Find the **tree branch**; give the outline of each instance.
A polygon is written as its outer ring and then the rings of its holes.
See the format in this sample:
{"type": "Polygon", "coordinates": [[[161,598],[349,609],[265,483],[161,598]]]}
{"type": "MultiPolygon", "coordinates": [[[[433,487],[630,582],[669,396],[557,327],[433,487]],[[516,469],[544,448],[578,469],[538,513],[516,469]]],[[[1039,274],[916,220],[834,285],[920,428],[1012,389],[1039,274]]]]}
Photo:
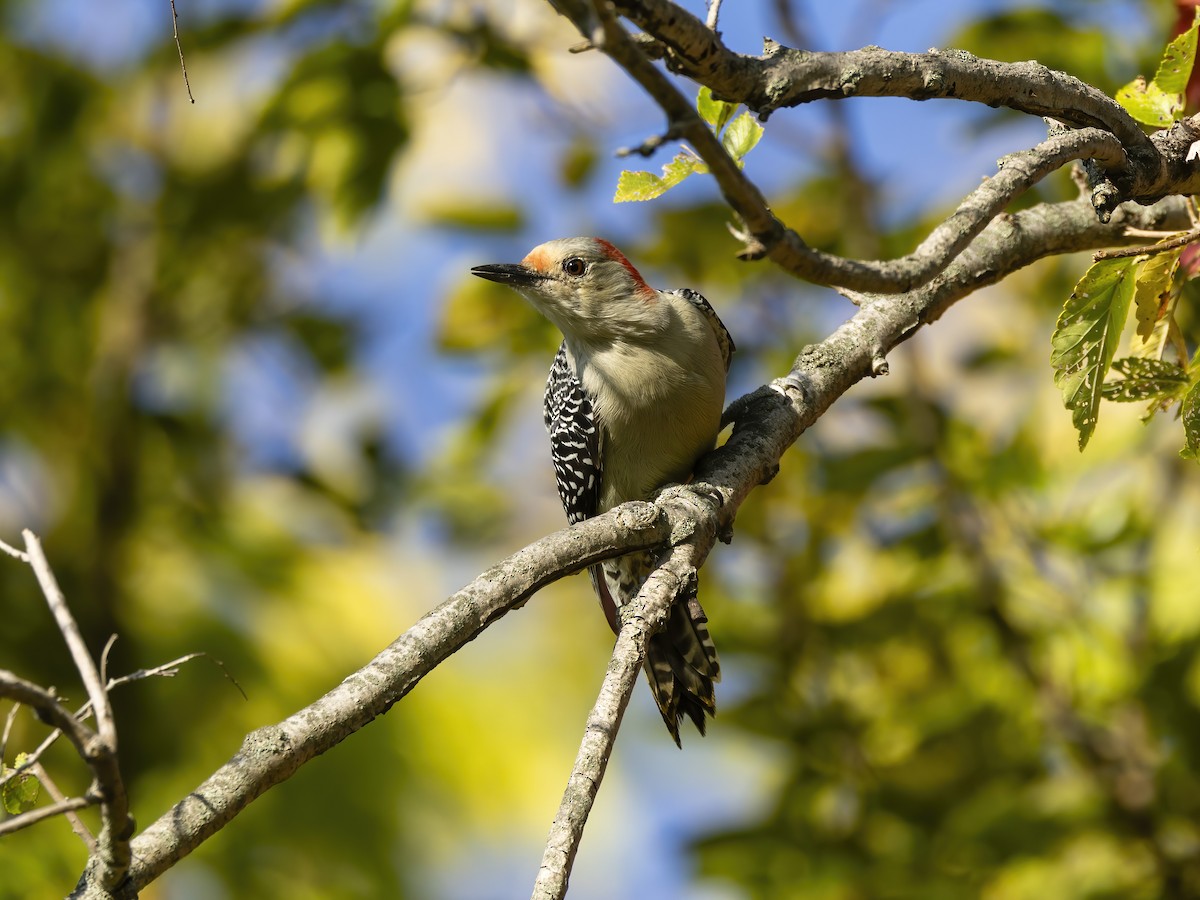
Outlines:
{"type": "Polygon", "coordinates": [[[566,893],[568,880],[583,832],[613,749],[622,718],[638,679],[649,633],[649,624],[645,615],[625,614],[597,700],[588,718],[582,742],[557,814],[552,824],[532,895],[533,900],[560,900],[566,893]]]}
{"type": "Polygon", "coordinates": [[[855,96],[887,96],[923,100],[938,98],[972,101],[1041,116],[1049,116],[1078,127],[1098,127],[1110,132],[1135,156],[1151,159],[1156,152],[1142,129],[1111,97],[1074,77],[1033,62],[1006,63],[980,58],[959,49],[918,54],[890,51],[875,47],[843,52],[815,52],[791,49],[768,40],[764,57],[752,57],[732,52],[704,22],[669,0],[615,0],[617,10],[661,43],[669,69],[710,87],[718,98],[744,104],[764,119],[776,110],[822,99],[843,99],[855,96]]]}
{"type": "Polygon", "coordinates": [[[129,842],[134,826],[129,809],[128,798],[119,765],[117,733],[107,691],[45,556],[39,539],[30,530],[24,530],[25,552],[86,689],[97,723],[97,732],[89,742],[83,756],[95,776],[95,789],[100,797],[102,826],[88,864],[100,886],[111,891],[125,880],[130,860],[129,842]]]}
{"type": "Polygon", "coordinates": [[[330,749],[386,711],[413,688],[421,678],[507,612],[523,605],[536,591],[559,578],[628,551],[662,545],[671,532],[667,517],[650,503],[633,503],[540,539],[485,572],[424,617],[372,660],[319,700],[277,724],[258,729],[247,736],[237,754],[133,840],[134,862],[130,870],[131,887],[139,891],[227,824],[259,795],[294,774],[305,762],[330,749]]]}
{"type": "Polygon", "coordinates": [[[588,816],[597,795],[614,746],[622,717],[637,681],[649,637],[664,629],[673,604],[684,594],[695,591],[697,572],[715,543],[719,513],[714,505],[706,502],[703,494],[685,486],[664,490],[657,500],[676,524],[671,541],[677,542],[665,560],[652,572],[632,602],[621,609],[622,624],[598,698],[589,717],[577,758],[549,835],[532,894],[532,900],[561,900],[566,894],[569,877],[588,816]]]}
{"type": "MultiPolygon", "coordinates": [[[[927,81],[951,96],[1047,114],[1082,125],[1104,125],[1054,135],[1035,148],[1010,155],[1000,162],[1001,170],[978,188],[909,255],[890,261],[852,260],[810,248],[799,234],[777,219],[765,198],[671,80],[650,62],[644,51],[617,22],[605,0],[594,0],[594,8],[582,0],[558,0],[557,6],[595,46],[607,54],[650,94],[668,117],[667,133],[687,140],[707,164],[727,202],[744,222],[742,259],[768,258],[798,278],[857,291],[904,292],[921,287],[942,271],[997,213],[1043,178],[1072,160],[1091,159],[1120,176],[1098,185],[1094,203],[1107,216],[1118,197],[1176,193],[1174,184],[1165,189],[1169,169],[1156,147],[1116,103],[1080,81],[1033,64],[1004,64],[959,54],[945,61],[942,54],[901,54],[872,49],[850,54],[802,54],[777,47],[770,59],[782,53],[825,60],[843,81],[851,70],[877,91],[924,100],[927,81]],[[1145,162],[1132,175],[1127,151],[1145,162]],[[993,75],[1017,93],[1005,94],[989,79],[993,75]],[[1082,116],[1067,100],[1081,100],[1090,112],[1082,116]],[[1033,88],[1050,84],[1048,99],[1033,88]]],[[[655,37],[674,47],[669,38],[681,29],[698,28],[708,36],[696,39],[699,56],[719,52],[736,72],[734,61],[764,63],[729,52],[706,24],[670,3],[650,2],[621,8],[655,37]],[[637,14],[669,7],[672,16],[637,14]]],[[[731,97],[757,108],[744,91],[731,97]]],[[[1200,190],[1200,175],[1184,171],[1177,176],[1196,179],[1200,190]]],[[[716,90],[719,82],[704,81],[716,90]]],[[[1187,154],[1181,145],[1172,152],[1187,154]]]]}
{"type": "MultiPolygon", "coordinates": [[[[62,798],[50,805],[29,810],[0,822],[0,837],[22,830],[44,820],[61,815],[72,816],[75,811],[97,804],[99,797],[62,798]]],[[[73,817],[72,827],[79,833],[76,823],[79,823],[78,817],[73,817]]]]}
{"type": "Polygon", "coordinates": [[[40,718],[66,735],[82,759],[87,761],[97,738],[96,733],[79,720],[59,702],[58,698],[50,691],[24,679],[7,670],[0,669],[0,695],[36,710],[40,718]]]}

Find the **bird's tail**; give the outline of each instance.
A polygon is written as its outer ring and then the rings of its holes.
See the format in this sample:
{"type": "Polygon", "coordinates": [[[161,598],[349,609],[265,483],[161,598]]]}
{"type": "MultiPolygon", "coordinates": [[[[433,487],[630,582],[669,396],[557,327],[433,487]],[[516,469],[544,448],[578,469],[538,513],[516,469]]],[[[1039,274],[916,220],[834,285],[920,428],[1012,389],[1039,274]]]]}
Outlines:
{"type": "Polygon", "coordinates": [[[681,746],[679,725],[686,713],[702,736],[706,733],[705,714],[715,716],[714,682],[720,681],[719,662],[715,646],[707,628],[707,618],[697,599],[693,596],[674,604],[665,630],[652,636],[647,645],[644,667],[654,697],[664,721],[676,744],[681,746]]]}
{"type": "MultiPolygon", "coordinates": [[[[715,716],[714,683],[720,680],[720,669],[716,648],[707,627],[707,617],[694,593],[673,605],[665,630],[652,636],[647,643],[644,667],[651,690],[665,724],[676,744],[681,746],[679,724],[686,714],[703,736],[706,729],[705,714],[715,716]]],[[[610,625],[615,633],[619,627],[616,608],[635,595],[654,563],[648,554],[631,554],[592,568],[592,580],[610,625]]]]}

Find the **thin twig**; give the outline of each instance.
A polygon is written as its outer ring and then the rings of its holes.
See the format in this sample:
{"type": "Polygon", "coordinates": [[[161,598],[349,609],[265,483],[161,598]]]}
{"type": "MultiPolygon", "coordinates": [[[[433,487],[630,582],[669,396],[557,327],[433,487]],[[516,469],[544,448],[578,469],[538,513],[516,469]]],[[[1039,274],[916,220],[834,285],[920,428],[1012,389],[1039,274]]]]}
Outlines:
{"type": "Polygon", "coordinates": [[[107,673],[109,656],[113,647],[118,639],[118,635],[114,632],[108,639],[101,653],[99,674],[101,682],[105,684],[106,691],[111,689],[112,685],[109,681],[107,673]]]}
{"type": "Polygon", "coordinates": [[[18,712],[21,707],[19,703],[14,702],[6,717],[5,724],[2,735],[0,735],[0,764],[2,764],[7,755],[7,746],[15,719],[18,712]]]}
{"type": "Polygon", "coordinates": [[[1162,231],[1147,229],[1128,228],[1122,233],[1126,237],[1132,237],[1157,240],[1174,237],[1180,233],[1177,231],[1162,231]]]}
{"type": "Polygon", "coordinates": [[[25,772],[38,762],[40,758],[57,740],[63,733],[62,729],[54,728],[32,753],[27,753],[21,763],[11,768],[7,774],[0,778],[0,786],[25,772]]]}
{"type": "Polygon", "coordinates": [[[64,707],[53,692],[18,676],[7,670],[0,669],[0,697],[6,697],[37,710],[44,721],[65,733],[81,757],[90,762],[95,750],[95,733],[64,707]]]}
{"type": "Polygon", "coordinates": [[[96,715],[98,732],[102,739],[114,753],[117,746],[114,720],[104,684],[77,625],[45,556],[39,538],[26,528],[23,533],[30,564],[34,570],[46,600],[71,654],[74,664],[79,672],[96,715]]]}
{"type": "Polygon", "coordinates": [[[670,126],[661,134],[651,136],[635,147],[624,147],[616,149],[615,156],[622,158],[637,155],[644,157],[650,157],[666,142],[679,139],[680,135],[676,127],[670,126]]]}
{"type": "MultiPolygon", "coordinates": [[[[208,657],[204,652],[194,652],[150,669],[141,669],[112,679],[106,682],[106,688],[110,691],[117,687],[155,676],[172,677],[178,674],[180,665],[199,657],[208,657]]],[[[61,729],[54,728],[35,750],[27,754],[20,764],[10,769],[6,775],[0,777],[0,786],[31,768],[51,745],[62,735],[61,729]]],[[[91,717],[92,705],[89,699],[73,714],[76,719],[83,722],[91,717]]],[[[246,700],[248,698],[245,692],[220,661],[209,657],[222,671],[225,677],[230,681],[246,700]]],[[[9,714],[10,721],[19,707],[18,703],[9,714]]],[[[3,759],[3,747],[0,743],[0,759],[3,759]]]]}
{"type": "MultiPolygon", "coordinates": [[[[71,802],[59,789],[55,782],[46,770],[40,763],[36,763],[31,770],[33,776],[37,778],[55,803],[61,807],[71,802]]],[[[90,854],[95,848],[95,838],[77,814],[73,806],[62,810],[76,835],[82,840],[90,854]]]]}
{"type": "Polygon", "coordinates": [[[99,799],[85,796],[64,800],[51,806],[41,807],[18,815],[0,822],[0,837],[26,828],[46,819],[94,805],[99,799]]]}
{"type": "Polygon", "coordinates": [[[0,540],[0,551],[1,551],[23,562],[28,563],[29,559],[28,555],[24,552],[0,540]]]}
{"type": "MultiPolygon", "coordinates": [[[[89,861],[89,868],[94,868],[96,880],[103,889],[110,890],[125,880],[131,859],[130,841],[134,825],[129,813],[129,801],[119,764],[117,731],[106,687],[88,650],[36,535],[26,528],[23,535],[32,567],[85,686],[97,723],[97,737],[86,744],[82,755],[95,777],[95,788],[101,800],[101,828],[95,850],[89,861]]],[[[83,728],[76,718],[71,717],[72,726],[83,728]]],[[[62,722],[52,723],[63,728],[62,722]]]]}
{"type": "Polygon", "coordinates": [[[1184,233],[1171,240],[1167,240],[1156,244],[1116,249],[1107,249],[1098,251],[1093,254],[1093,261],[1133,257],[1144,255],[1150,256],[1176,249],[1200,240],[1200,230],[1184,233]]]}
{"type": "Polygon", "coordinates": [[[182,73],[189,100],[193,105],[195,102],[190,87],[184,54],[181,44],[178,28],[178,14],[176,9],[175,0],[170,0],[170,4],[173,22],[173,32],[175,44],[177,48],[182,73]]]}
{"type": "Polygon", "coordinates": [[[717,32],[718,21],[722,0],[708,0],[708,5],[706,22],[706,26],[713,32],[717,32]]]}

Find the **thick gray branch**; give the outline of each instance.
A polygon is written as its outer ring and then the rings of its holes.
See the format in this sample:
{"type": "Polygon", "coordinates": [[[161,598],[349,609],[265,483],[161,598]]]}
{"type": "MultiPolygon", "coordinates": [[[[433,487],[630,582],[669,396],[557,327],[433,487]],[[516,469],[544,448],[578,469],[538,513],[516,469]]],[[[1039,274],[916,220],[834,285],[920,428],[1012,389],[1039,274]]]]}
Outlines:
{"type": "Polygon", "coordinates": [[[979,58],[959,49],[916,54],[891,51],[876,47],[844,52],[816,52],[791,49],[769,40],[763,57],[746,56],[730,50],[700,19],[668,0],[617,0],[617,9],[661,44],[669,68],[710,87],[719,98],[744,104],[764,118],[775,110],[821,99],[842,99],[855,96],[887,96],[923,100],[939,98],[971,101],[1057,119],[1079,127],[1099,127],[1114,134],[1133,153],[1154,154],[1144,131],[1110,96],[1076,78],[1034,62],[1007,63],[979,58]]]}
{"type": "Polygon", "coordinates": [[[1127,199],[1148,205],[1167,196],[1200,192],[1200,168],[1185,159],[1191,143],[1200,137],[1200,124],[1187,120],[1151,138],[1112,99],[1075,78],[1034,63],[1000,63],[957,51],[906,54],[871,48],[843,53],[814,53],[790,50],[772,42],[765,57],[747,57],[729,50],[704,22],[667,0],[624,0],[615,8],[645,29],[652,42],[634,40],[620,27],[605,0],[556,0],[555,5],[590,41],[625,69],[656,101],[668,117],[667,134],[688,140],[710,169],[727,202],[743,221],[744,258],[768,258],[799,278],[851,290],[893,293],[914,290],[936,276],[997,212],[1044,177],[1071,160],[1091,159],[1103,170],[1091,200],[1102,220],[1127,199]],[[764,117],[774,109],[824,97],[899,96],[917,100],[939,97],[974,101],[1052,117],[1082,129],[1075,138],[1058,134],[1035,148],[1005,158],[1001,172],[984,183],[910,255],[890,261],[851,260],[810,248],[799,234],[777,219],[762,194],[730,157],[673,82],[651,63],[646,53],[658,50],[671,68],[711,87],[721,98],[746,104],[764,117]]]}
{"type": "Polygon", "coordinates": [[[535,542],[487,571],[420,620],[368,664],[317,701],[279,723],[259,729],[247,736],[237,754],[131,842],[134,856],[127,893],[104,893],[86,877],[80,882],[81,897],[132,896],[230,822],[247,805],[271,787],[287,779],[306,762],[329,749],[388,710],[436,666],[510,610],[519,607],[540,588],[561,577],[629,550],[662,545],[670,533],[667,517],[649,503],[633,503],[535,542]]]}

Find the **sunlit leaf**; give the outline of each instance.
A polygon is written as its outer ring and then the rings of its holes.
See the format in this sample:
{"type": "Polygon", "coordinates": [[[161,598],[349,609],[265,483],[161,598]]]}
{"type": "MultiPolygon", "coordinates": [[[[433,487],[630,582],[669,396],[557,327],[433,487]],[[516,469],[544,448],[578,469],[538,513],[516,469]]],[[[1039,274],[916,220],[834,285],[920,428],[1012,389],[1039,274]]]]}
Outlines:
{"type": "Polygon", "coordinates": [[[1185,101],[1185,92],[1194,64],[1197,45],[1197,30],[1200,23],[1200,8],[1191,27],[1172,41],[1165,50],[1154,79],[1149,82],[1140,76],[1117,91],[1116,99],[1137,121],[1156,127],[1165,127],[1182,117],[1185,101]]]}
{"type": "Polygon", "coordinates": [[[1193,69],[1197,47],[1198,28],[1200,28],[1200,8],[1197,8],[1191,26],[1168,44],[1155,75],[1154,81],[1162,91],[1169,93],[1181,93],[1185,92],[1193,69]]]}
{"type": "Polygon", "coordinates": [[[1094,264],[1079,281],[1060,314],[1052,339],[1051,365],[1055,370],[1054,382],[1062,392],[1066,408],[1072,411],[1072,421],[1078,431],[1080,450],[1085,447],[1095,428],[1104,376],[1112,360],[1131,304],[1135,286],[1134,273],[1139,258],[1105,259],[1094,264]]]}
{"type": "Polygon", "coordinates": [[[1171,316],[1178,296],[1178,291],[1174,289],[1174,280],[1182,248],[1152,256],[1138,267],[1134,300],[1136,330],[1131,340],[1130,351],[1131,356],[1157,359],[1161,357],[1167,338],[1171,316]]]}
{"type": "Polygon", "coordinates": [[[1170,126],[1183,111],[1185,98],[1182,92],[1164,92],[1155,81],[1147,82],[1143,76],[1138,77],[1118,90],[1115,96],[1116,101],[1135,119],[1144,124],[1161,128],[1170,126]]]}
{"type": "Polygon", "coordinates": [[[1178,397],[1189,384],[1189,379],[1185,370],[1174,364],[1157,359],[1141,358],[1129,356],[1115,361],[1112,365],[1111,370],[1124,378],[1107,381],[1101,389],[1104,399],[1120,402],[1140,402],[1153,399],[1160,400],[1178,397]]]}
{"type": "Polygon", "coordinates": [[[736,111],[737,104],[713,99],[710,87],[702,86],[697,97],[697,110],[701,117],[715,132],[719,133],[736,111]]]}
{"type": "MultiPolygon", "coordinates": [[[[4,783],[0,788],[0,800],[5,811],[12,815],[17,815],[32,809],[38,798],[40,790],[40,781],[31,773],[27,771],[4,783]]],[[[28,757],[26,753],[18,753],[15,760],[16,767],[20,767],[28,757]]],[[[0,770],[6,777],[14,770],[0,766],[0,770]]]]}
{"type": "Polygon", "coordinates": [[[708,171],[707,166],[693,154],[682,151],[664,167],[662,176],[643,171],[625,171],[621,173],[613,202],[645,201],[656,198],[694,173],[704,173],[708,171]]]}
{"type": "Polygon", "coordinates": [[[764,129],[748,111],[742,114],[732,121],[722,137],[722,144],[730,155],[740,160],[758,143],[762,136],[764,129]]]}
{"type": "Polygon", "coordinates": [[[1180,453],[1182,457],[1190,459],[1200,459],[1200,379],[1191,388],[1184,398],[1181,411],[1181,418],[1185,435],[1185,446],[1180,453]]]}

